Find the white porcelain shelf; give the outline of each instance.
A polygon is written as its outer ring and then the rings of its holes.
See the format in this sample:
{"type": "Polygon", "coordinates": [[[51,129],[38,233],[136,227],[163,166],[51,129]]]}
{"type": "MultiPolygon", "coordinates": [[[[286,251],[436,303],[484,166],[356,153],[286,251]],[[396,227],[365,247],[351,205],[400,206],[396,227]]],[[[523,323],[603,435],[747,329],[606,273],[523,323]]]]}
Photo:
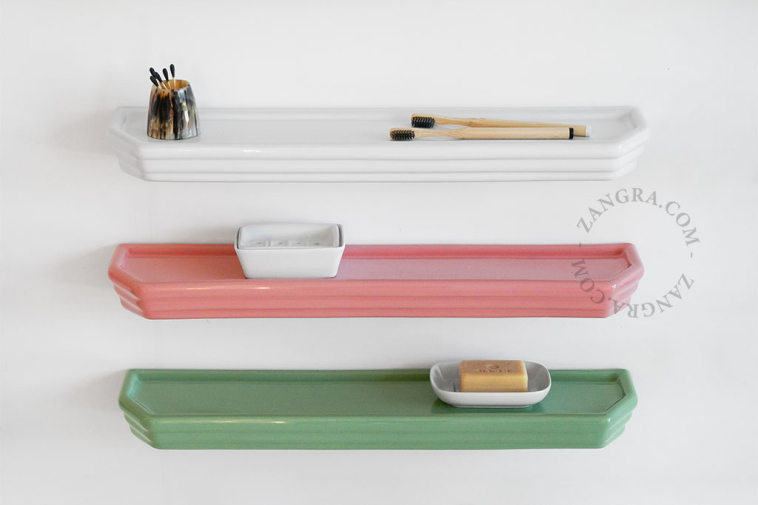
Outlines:
{"type": "Polygon", "coordinates": [[[109,136],[122,169],[129,174],[150,181],[243,182],[402,182],[588,180],[611,180],[626,174],[634,168],[649,135],[648,128],[640,111],[632,107],[597,107],[593,108],[365,109],[204,109],[199,114],[200,136],[178,141],[154,140],[146,135],[147,109],[118,109],[110,127],[109,136]],[[408,126],[413,112],[462,117],[481,117],[590,125],[592,137],[576,137],[571,140],[487,140],[419,139],[405,142],[391,141],[388,136],[390,128],[408,126]]]}

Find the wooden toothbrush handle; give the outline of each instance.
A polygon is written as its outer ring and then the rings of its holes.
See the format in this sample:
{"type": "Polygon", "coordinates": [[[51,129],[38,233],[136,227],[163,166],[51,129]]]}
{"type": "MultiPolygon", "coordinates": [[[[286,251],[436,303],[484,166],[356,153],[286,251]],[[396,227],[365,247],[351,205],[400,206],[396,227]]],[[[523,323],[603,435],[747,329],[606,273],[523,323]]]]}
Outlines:
{"type": "Polygon", "coordinates": [[[574,128],[574,136],[587,136],[587,126],[583,125],[574,125],[550,123],[539,122],[521,121],[504,120],[481,118],[463,118],[459,119],[453,118],[445,118],[438,122],[441,124],[455,124],[472,127],[568,127],[574,128]]]}
{"type": "Polygon", "coordinates": [[[569,127],[502,127],[496,128],[476,127],[474,128],[465,128],[445,130],[443,135],[461,139],[481,140],[488,139],[536,140],[563,139],[567,139],[574,138],[569,127]]]}

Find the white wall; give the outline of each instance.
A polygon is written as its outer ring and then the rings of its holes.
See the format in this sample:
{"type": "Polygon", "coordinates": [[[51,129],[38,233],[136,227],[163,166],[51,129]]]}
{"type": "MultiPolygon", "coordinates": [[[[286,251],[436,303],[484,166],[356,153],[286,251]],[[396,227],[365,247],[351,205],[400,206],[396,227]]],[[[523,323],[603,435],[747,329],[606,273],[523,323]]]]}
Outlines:
{"type": "Polygon", "coordinates": [[[516,497],[528,503],[746,503],[757,496],[756,265],[758,94],[758,10],[755,1],[547,1],[543,2],[359,1],[102,1],[4,0],[0,8],[2,286],[0,500],[5,505],[54,502],[83,504],[394,503],[470,504],[516,497]],[[146,321],[122,309],[105,273],[114,248],[119,242],[229,242],[240,223],[270,219],[309,219],[344,223],[352,243],[561,243],[627,241],[637,243],[647,271],[636,300],[652,299],[668,290],[683,271],[696,282],[674,308],[647,319],[620,315],[604,320],[524,319],[481,320],[397,319],[146,321]],[[553,368],[624,367],[631,370],[641,398],[625,434],[605,449],[460,452],[175,452],[154,450],[132,436],[115,402],[124,371],[131,367],[316,368],[426,367],[441,359],[504,355],[536,360],[553,368]],[[635,172],[617,181],[582,183],[275,185],[146,183],[122,173],[106,142],[106,127],[115,107],[147,105],[147,68],[172,63],[190,80],[203,107],[256,107],[637,105],[648,118],[653,134],[635,172]],[[702,242],[686,249],[677,226],[652,207],[628,205],[602,217],[588,236],[575,224],[604,193],[634,186],[680,202],[692,217],[702,242]]]}

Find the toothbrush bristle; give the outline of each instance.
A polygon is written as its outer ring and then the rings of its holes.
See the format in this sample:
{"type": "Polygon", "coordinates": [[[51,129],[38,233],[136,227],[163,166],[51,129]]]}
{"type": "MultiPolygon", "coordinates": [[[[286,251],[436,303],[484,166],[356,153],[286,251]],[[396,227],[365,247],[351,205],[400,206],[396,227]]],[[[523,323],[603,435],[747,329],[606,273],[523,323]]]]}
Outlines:
{"type": "Polygon", "coordinates": [[[392,129],[390,132],[390,138],[395,141],[407,141],[415,139],[415,132],[411,130],[403,129],[392,129]]]}
{"type": "Polygon", "coordinates": [[[435,120],[433,117],[421,116],[413,116],[411,122],[413,127],[420,128],[431,128],[435,125],[435,120]]]}

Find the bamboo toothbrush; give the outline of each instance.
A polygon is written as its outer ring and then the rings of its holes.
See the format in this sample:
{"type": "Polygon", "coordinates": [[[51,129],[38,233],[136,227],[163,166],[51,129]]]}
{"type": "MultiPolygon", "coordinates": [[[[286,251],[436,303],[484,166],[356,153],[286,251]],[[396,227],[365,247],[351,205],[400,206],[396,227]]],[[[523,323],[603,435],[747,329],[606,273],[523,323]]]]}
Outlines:
{"type": "Polygon", "coordinates": [[[538,122],[504,120],[481,118],[457,118],[435,115],[417,114],[413,114],[411,121],[413,127],[420,128],[431,128],[436,124],[449,124],[473,127],[568,127],[573,128],[575,136],[590,137],[590,126],[561,124],[538,122]]]}
{"type": "Polygon", "coordinates": [[[527,140],[570,139],[574,137],[574,127],[528,127],[520,128],[516,127],[498,128],[477,128],[462,128],[442,130],[434,130],[415,128],[395,128],[390,130],[390,139],[400,141],[411,140],[415,138],[436,137],[450,137],[458,139],[476,140],[495,139],[527,140]]]}

